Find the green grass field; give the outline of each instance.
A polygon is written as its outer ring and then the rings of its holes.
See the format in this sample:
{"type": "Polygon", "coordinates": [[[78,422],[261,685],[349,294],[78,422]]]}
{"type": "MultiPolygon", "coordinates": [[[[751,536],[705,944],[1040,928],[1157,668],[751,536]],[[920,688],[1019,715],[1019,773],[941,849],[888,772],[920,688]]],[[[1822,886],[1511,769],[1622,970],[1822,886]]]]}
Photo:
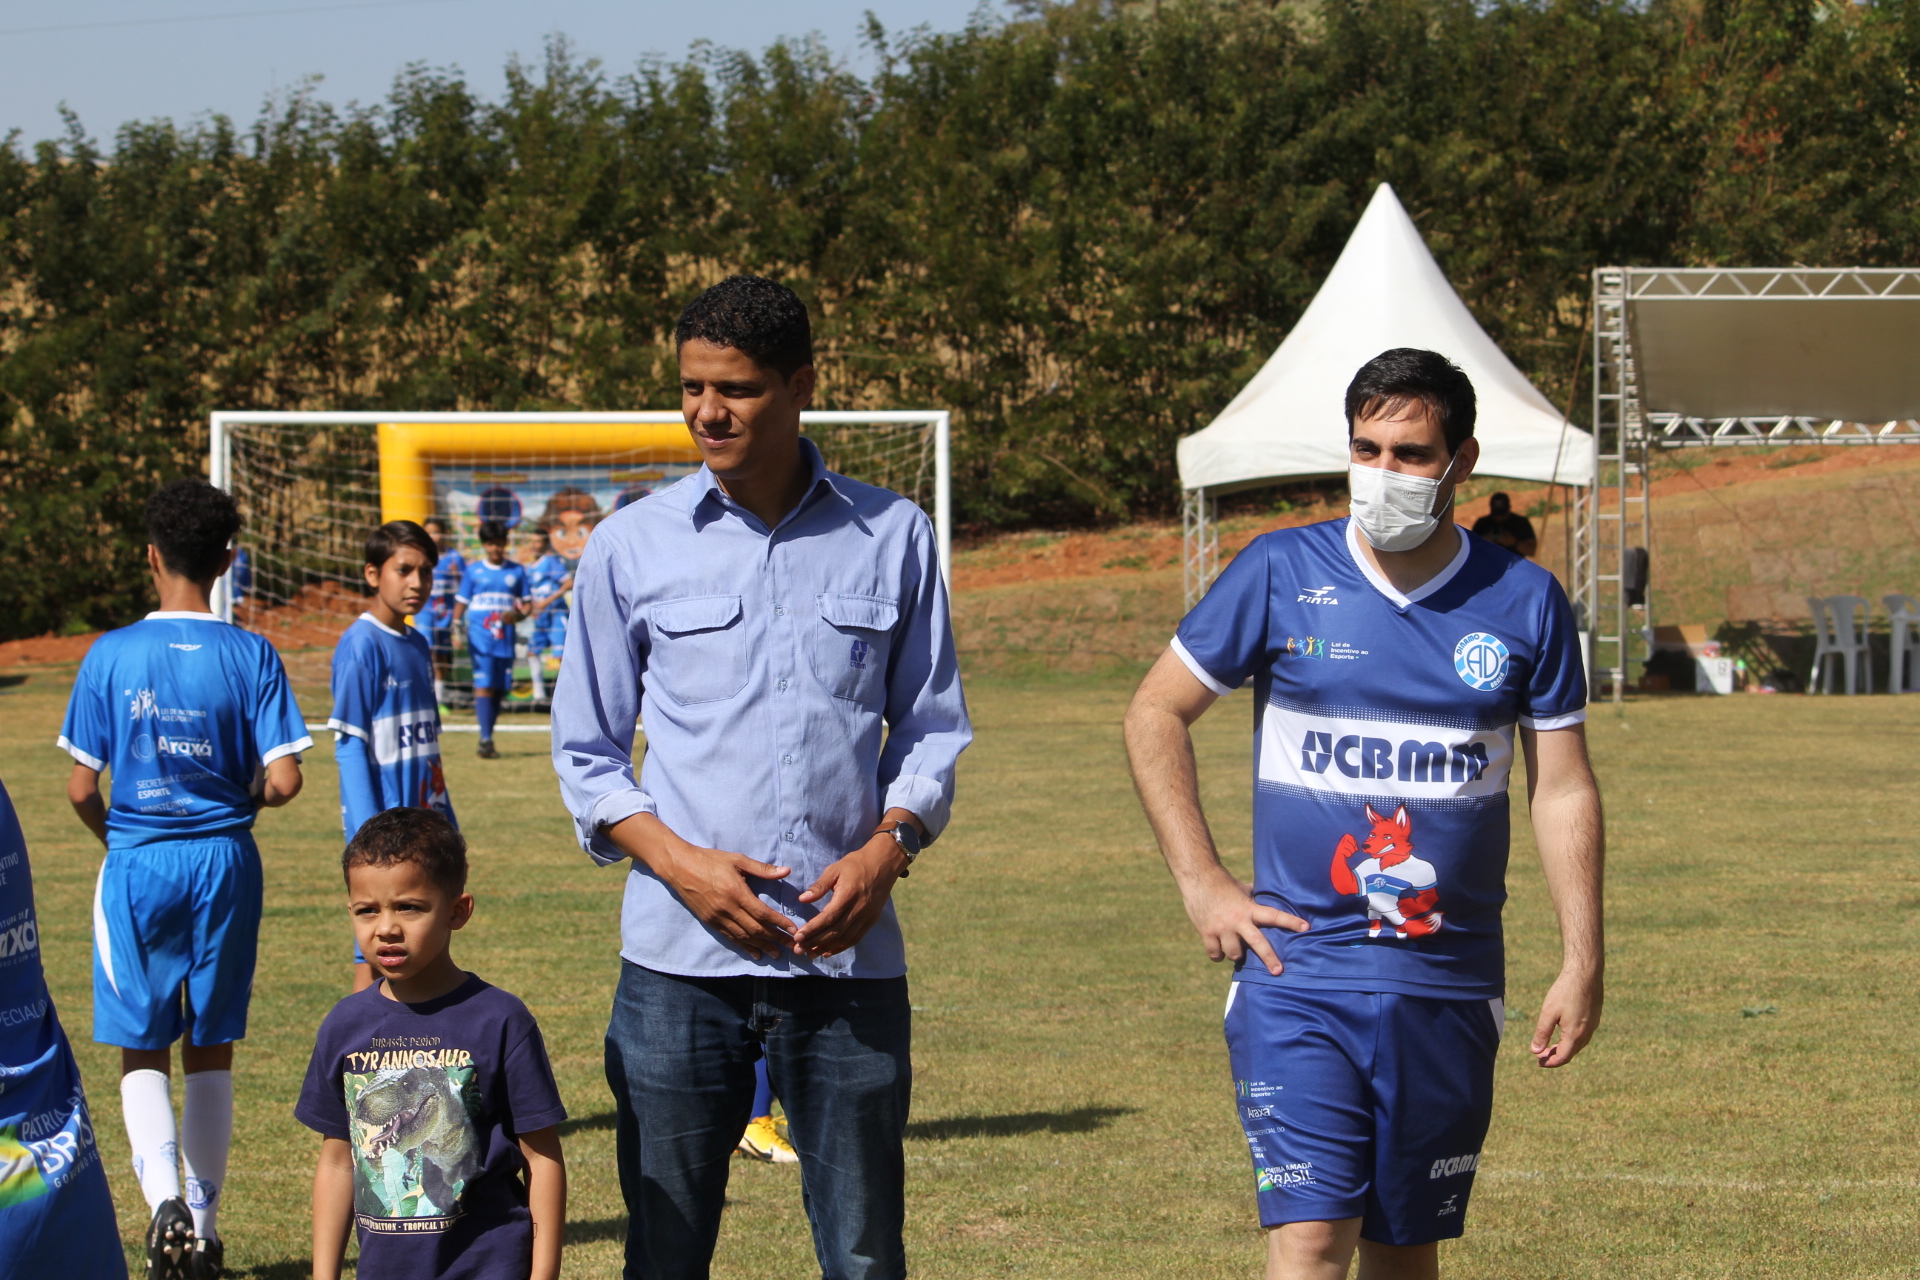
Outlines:
{"type": "MultiPolygon", "coordinates": [[[[1909,809],[1920,699],[1777,697],[1657,700],[1597,709],[1591,733],[1610,823],[1610,1000],[1599,1038],[1573,1067],[1542,1073],[1524,1052],[1525,1030],[1557,963],[1557,939],[1524,819],[1515,821],[1509,1005],[1522,1015],[1503,1050],[1499,1102],[1464,1240],[1443,1252],[1451,1277],[1915,1276],[1917,1181],[1907,1127],[1917,1073],[1905,1022],[1915,1005],[1920,898],[1909,809]]],[[[1227,978],[1197,948],[1129,790],[1117,733],[1128,679],[972,684],[977,743],[964,760],[953,827],[899,894],[910,947],[916,1021],[916,1106],[909,1144],[909,1255],[920,1276],[1257,1277],[1263,1254],[1218,1024],[1227,978]]],[[[616,967],[619,872],[596,869],[573,846],[539,734],[513,734],[496,763],[475,760],[466,737],[450,737],[449,784],[472,843],[478,915],[455,951],[464,965],[525,998],[542,1022],[571,1114],[565,1134],[572,1181],[569,1275],[615,1277],[623,1230],[600,1045],[616,967]]],[[[221,1224],[237,1274],[288,1280],[308,1274],[308,1184],[317,1140],[290,1117],[316,1025],[348,980],[334,771],[325,747],[309,756],[306,794],[260,821],[268,900],[251,1035],[238,1053],[239,1131],[221,1224]]],[[[101,854],[64,803],[65,757],[52,746],[71,672],[41,671],[0,692],[0,771],[22,815],[35,864],[47,974],[80,1056],[129,1246],[145,1225],[119,1121],[116,1052],[90,1043],[90,891],[101,854]]],[[[815,1274],[794,1169],[737,1162],[715,1273],[744,1279],[815,1274]]],[[[1200,725],[1199,750],[1215,830],[1243,872],[1248,861],[1249,705],[1235,697],[1200,725]]]]}

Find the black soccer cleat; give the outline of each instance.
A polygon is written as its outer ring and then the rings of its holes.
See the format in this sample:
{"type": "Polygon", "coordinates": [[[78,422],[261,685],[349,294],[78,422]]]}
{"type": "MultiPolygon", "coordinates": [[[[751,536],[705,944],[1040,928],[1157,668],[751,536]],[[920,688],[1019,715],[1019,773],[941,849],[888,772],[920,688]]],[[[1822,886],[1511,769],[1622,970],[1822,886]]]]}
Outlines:
{"type": "Polygon", "coordinates": [[[498,759],[499,753],[492,739],[481,739],[478,745],[477,754],[481,759],[498,759]]]}
{"type": "Polygon", "coordinates": [[[183,1199],[176,1197],[164,1201],[155,1211],[147,1234],[148,1280],[193,1280],[193,1274],[189,1271],[190,1257],[194,1252],[196,1241],[191,1215],[183,1199]]]}
{"type": "Polygon", "coordinates": [[[225,1276],[224,1263],[224,1244],[220,1239],[196,1239],[195,1249],[189,1256],[189,1274],[190,1280],[221,1280],[225,1276]]]}

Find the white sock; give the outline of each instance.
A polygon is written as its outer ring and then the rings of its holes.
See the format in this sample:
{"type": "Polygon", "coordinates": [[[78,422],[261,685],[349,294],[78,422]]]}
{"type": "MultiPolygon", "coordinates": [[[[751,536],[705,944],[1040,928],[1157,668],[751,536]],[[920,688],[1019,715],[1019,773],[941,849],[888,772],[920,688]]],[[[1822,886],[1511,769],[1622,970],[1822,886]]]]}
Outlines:
{"type": "Polygon", "coordinates": [[[435,678],[433,684],[436,703],[443,704],[446,702],[446,693],[443,679],[435,678]]]}
{"type": "Polygon", "coordinates": [[[181,1152],[185,1166],[187,1202],[193,1218],[196,1236],[201,1239],[219,1239],[215,1225],[221,1191],[225,1181],[233,1130],[233,1087],[231,1070],[209,1070],[186,1075],[181,1130],[181,1152]]]}
{"type": "Polygon", "coordinates": [[[123,1116],[130,1143],[134,1170],[151,1213],[167,1200],[182,1195],[178,1166],[178,1132],[172,1105],[169,1074],[157,1070],[143,1069],[124,1074],[121,1081],[123,1116]]]}
{"type": "Polygon", "coordinates": [[[530,657],[530,672],[533,701],[542,701],[546,699],[544,675],[544,659],[542,655],[535,654],[530,657]]]}

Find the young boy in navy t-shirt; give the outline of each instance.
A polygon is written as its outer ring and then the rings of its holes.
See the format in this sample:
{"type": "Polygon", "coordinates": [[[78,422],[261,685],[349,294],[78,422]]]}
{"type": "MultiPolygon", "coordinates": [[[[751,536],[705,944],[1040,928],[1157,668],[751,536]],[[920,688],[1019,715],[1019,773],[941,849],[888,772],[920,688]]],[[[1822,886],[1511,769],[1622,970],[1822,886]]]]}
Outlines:
{"type": "MultiPolygon", "coordinates": [[[[366,611],[341,635],[330,671],[334,706],[327,726],[335,732],[344,837],[349,841],[368,818],[388,808],[405,807],[433,808],[457,827],[445,782],[440,753],[441,720],[434,690],[430,646],[426,637],[406,623],[407,616],[418,616],[427,602],[439,549],[423,527],[411,521],[392,521],[372,531],[365,544],[365,579],[375,593],[366,611]]],[[[353,991],[372,984],[371,970],[356,946],[353,991]]]]}
{"type": "Polygon", "coordinates": [[[349,1225],[358,1224],[359,1275],[387,1280],[553,1280],[559,1272],[567,1190],[557,1126],[565,1116],[539,1029],[523,1002],[457,967],[449,952],[451,934],[471,918],[465,842],[444,818],[428,808],[396,808],[377,814],[362,825],[342,856],[350,911],[359,946],[374,967],[377,983],[338,1002],[321,1027],[295,1117],[324,1137],[314,1187],[314,1280],[339,1280],[349,1225]]]}

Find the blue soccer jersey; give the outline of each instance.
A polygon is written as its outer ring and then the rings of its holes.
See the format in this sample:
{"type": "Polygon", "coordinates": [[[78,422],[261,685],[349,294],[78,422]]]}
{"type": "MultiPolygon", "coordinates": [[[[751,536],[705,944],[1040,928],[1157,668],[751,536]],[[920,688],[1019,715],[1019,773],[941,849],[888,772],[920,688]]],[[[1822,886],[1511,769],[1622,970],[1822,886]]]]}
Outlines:
{"type": "Polygon", "coordinates": [[[1308,932],[1267,931],[1286,969],[1276,979],[1256,959],[1241,964],[1239,980],[1422,996],[1491,999],[1505,993],[1501,921],[1509,843],[1508,789],[1518,725],[1548,731],[1585,719],[1584,668],[1568,602],[1548,571],[1462,530],[1458,554],[1443,571],[1408,597],[1365,563],[1349,520],[1266,534],[1241,551],[1178,629],[1173,648],[1197,678],[1220,695],[1251,681],[1255,691],[1255,898],[1309,921],[1308,932]]]}
{"type": "Polygon", "coordinates": [[[441,553],[434,569],[431,587],[431,598],[437,601],[447,601],[450,607],[464,573],[466,562],[460,551],[449,549],[441,553]]]}
{"type": "Polygon", "coordinates": [[[112,774],[107,821],[110,847],[127,847],[241,832],[252,828],[265,764],[313,746],[278,655],[265,638],[198,612],[154,612],[134,625],[104,634],[88,652],[77,677],[58,744],[83,765],[112,774]]]}
{"type": "Polygon", "coordinates": [[[441,553],[434,570],[426,615],[430,627],[435,633],[435,643],[444,646],[451,642],[445,634],[450,629],[453,609],[458,588],[463,576],[466,562],[460,551],[449,549],[441,553]]]}
{"type": "Polygon", "coordinates": [[[4,786],[0,786],[0,1029],[0,1210],[0,1275],[96,1277],[124,1280],[126,1275],[111,1198],[79,1072],[67,1035],[52,1006],[42,966],[30,861],[18,820],[4,786]]]}
{"type": "MultiPolygon", "coordinates": [[[[530,595],[537,601],[545,599],[564,589],[573,572],[573,567],[562,557],[554,553],[549,553],[535,562],[528,570],[530,595]]],[[[542,614],[557,611],[563,613],[568,609],[566,598],[562,595],[544,610],[542,614]]]]}
{"type": "Polygon", "coordinates": [[[470,651],[475,654],[499,657],[513,657],[515,642],[514,624],[504,620],[503,615],[529,596],[529,576],[526,567],[510,560],[498,566],[477,560],[466,565],[456,599],[468,605],[466,618],[470,651]]]}
{"type": "Polygon", "coordinates": [[[348,841],[374,815],[393,807],[433,808],[457,826],[442,772],[439,743],[441,724],[434,692],[430,644],[418,630],[395,631],[364,612],[339,640],[332,666],[333,709],[327,726],[335,732],[344,828],[348,841]]]}

